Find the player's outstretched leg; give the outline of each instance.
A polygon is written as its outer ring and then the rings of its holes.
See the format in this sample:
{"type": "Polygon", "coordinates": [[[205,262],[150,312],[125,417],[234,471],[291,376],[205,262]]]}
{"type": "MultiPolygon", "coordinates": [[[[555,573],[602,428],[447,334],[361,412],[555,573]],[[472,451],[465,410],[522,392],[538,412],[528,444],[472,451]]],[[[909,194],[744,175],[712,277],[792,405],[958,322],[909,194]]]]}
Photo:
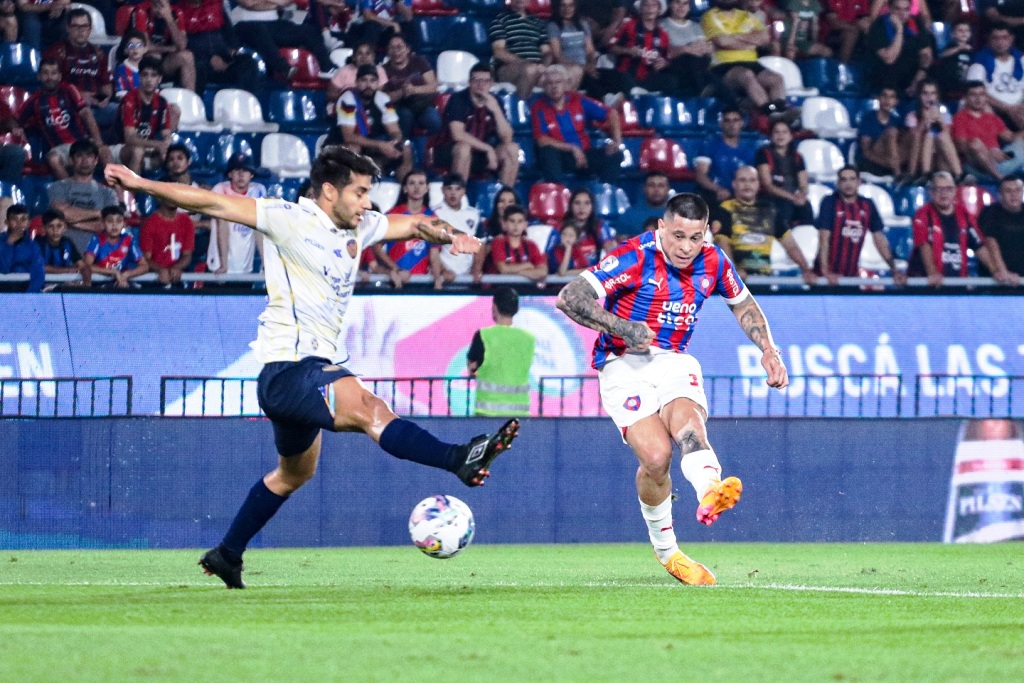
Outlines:
{"type": "Polygon", "coordinates": [[[463,483],[470,487],[483,485],[486,478],[490,475],[489,466],[500,454],[508,450],[518,434],[519,420],[514,418],[507,421],[501,428],[491,435],[484,434],[473,438],[467,444],[457,447],[457,467],[455,473],[463,483]]]}
{"type": "Polygon", "coordinates": [[[723,480],[711,483],[701,498],[696,514],[697,521],[707,526],[712,525],[719,517],[721,513],[734,507],[740,499],[742,492],[742,482],[736,477],[728,477],[723,480]]]}

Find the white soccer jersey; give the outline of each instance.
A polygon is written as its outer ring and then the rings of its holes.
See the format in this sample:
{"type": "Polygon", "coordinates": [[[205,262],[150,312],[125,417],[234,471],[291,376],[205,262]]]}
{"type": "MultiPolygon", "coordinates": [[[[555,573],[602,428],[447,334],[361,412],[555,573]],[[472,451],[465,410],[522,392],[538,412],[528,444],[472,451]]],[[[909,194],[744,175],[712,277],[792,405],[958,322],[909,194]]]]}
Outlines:
{"type": "MultiPolygon", "coordinates": [[[[214,219],[211,223],[211,234],[206,263],[212,272],[220,268],[220,256],[217,238],[219,230],[229,230],[229,235],[227,272],[233,274],[252,273],[256,250],[255,237],[249,227],[241,224],[214,219]]],[[[259,199],[267,196],[266,188],[261,183],[251,182],[244,195],[237,192],[231,187],[230,181],[222,181],[212,188],[213,193],[236,197],[243,196],[259,199]]]]}
{"type": "Polygon", "coordinates": [[[257,228],[265,237],[265,274],[269,300],[267,307],[260,317],[257,339],[251,344],[261,362],[296,361],[304,357],[317,356],[336,362],[346,362],[347,354],[342,336],[342,323],[356,283],[361,251],[384,238],[388,228],[388,219],[379,213],[368,210],[355,230],[340,229],[313,201],[301,197],[297,205],[280,198],[257,199],[257,228]]]}
{"type": "MultiPolygon", "coordinates": [[[[475,235],[480,221],[480,213],[476,208],[467,206],[456,211],[443,202],[433,209],[438,217],[447,222],[456,230],[472,236],[475,235]]],[[[467,275],[471,270],[474,258],[473,254],[461,254],[455,255],[451,253],[451,245],[443,245],[440,250],[440,260],[445,267],[456,275],[467,275]]]]}

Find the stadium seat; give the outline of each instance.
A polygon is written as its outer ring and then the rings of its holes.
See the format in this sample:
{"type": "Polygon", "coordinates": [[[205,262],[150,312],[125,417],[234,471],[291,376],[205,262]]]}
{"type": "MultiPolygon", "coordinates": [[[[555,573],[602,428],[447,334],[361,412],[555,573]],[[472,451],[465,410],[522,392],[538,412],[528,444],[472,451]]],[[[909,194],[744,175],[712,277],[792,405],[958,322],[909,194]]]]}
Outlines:
{"type": "Polygon", "coordinates": [[[442,0],[412,0],[412,10],[415,15],[424,16],[450,16],[458,14],[459,10],[454,7],[450,7],[442,0]]]}
{"type": "Polygon", "coordinates": [[[951,30],[948,24],[941,22],[933,22],[932,27],[932,35],[936,45],[935,49],[937,54],[942,52],[949,44],[951,38],[950,33],[951,30]]]}
{"type": "Polygon", "coordinates": [[[454,49],[460,49],[453,39],[455,21],[456,17],[416,17],[412,20],[415,48],[416,52],[425,56],[431,56],[436,55],[450,47],[454,49]]]}
{"type": "Polygon", "coordinates": [[[493,207],[494,201],[497,195],[504,187],[500,182],[492,181],[493,182],[479,183],[473,190],[473,194],[472,205],[476,207],[484,218],[489,217],[493,207]]]}
{"type": "Polygon", "coordinates": [[[552,5],[551,0],[528,0],[526,9],[527,13],[538,17],[545,20],[549,20],[552,15],[552,5]]]}
{"type": "Polygon", "coordinates": [[[671,181],[691,181],[695,178],[693,170],[689,167],[687,155],[680,143],[674,140],[656,137],[643,140],[640,150],[639,165],[641,172],[646,173],[657,171],[665,174],[671,181]]]}
{"type": "MultiPolygon", "coordinates": [[[[816,261],[819,243],[818,230],[812,225],[802,225],[791,228],[790,233],[796,241],[808,264],[814,264],[816,261]]],[[[790,258],[780,240],[776,239],[772,242],[770,254],[770,266],[774,275],[785,275],[798,274],[799,270],[796,263],[790,258]]]]}
{"type": "Polygon", "coordinates": [[[120,36],[116,35],[108,35],[104,18],[100,11],[93,6],[81,3],[71,3],[68,9],[83,9],[89,14],[92,25],[92,30],[90,35],[89,42],[95,45],[110,47],[117,45],[120,41],[120,36]]]}
{"type": "Polygon", "coordinates": [[[311,165],[311,160],[308,147],[299,137],[286,133],[271,133],[262,138],[261,147],[260,166],[269,170],[275,175],[281,178],[304,178],[309,176],[311,165]]]}
{"type": "MultiPolygon", "coordinates": [[[[440,181],[433,181],[428,183],[428,191],[427,206],[432,207],[439,206],[444,201],[443,194],[443,183],[440,181]]],[[[466,200],[464,196],[463,206],[466,206],[466,200]]]]}
{"type": "Polygon", "coordinates": [[[838,177],[838,171],[845,163],[842,153],[836,145],[826,140],[810,139],[801,141],[796,149],[803,156],[809,177],[815,182],[834,183],[838,177]]]}
{"type": "Polygon", "coordinates": [[[281,131],[293,133],[318,133],[328,128],[330,124],[325,116],[326,108],[325,92],[318,90],[285,90],[281,91],[272,91],[267,98],[267,120],[279,125],[281,131]]]}
{"type": "Polygon", "coordinates": [[[643,95],[635,99],[641,125],[653,129],[658,135],[674,135],[683,133],[687,129],[692,129],[695,125],[693,113],[687,106],[686,101],[670,97],[650,95],[643,95]]]}
{"type": "Polygon", "coordinates": [[[185,88],[164,88],[159,93],[166,99],[168,103],[177,105],[181,112],[179,130],[205,132],[220,132],[224,127],[218,123],[212,122],[207,119],[206,109],[202,98],[193,91],[185,88]]]}
{"type": "Polygon", "coordinates": [[[236,54],[243,55],[249,55],[255,64],[258,72],[261,77],[266,78],[267,76],[267,70],[266,63],[262,56],[257,52],[249,48],[243,46],[238,49],[236,54]]]}
{"type": "Polygon", "coordinates": [[[622,136],[627,137],[651,137],[654,133],[653,129],[645,128],[641,123],[638,110],[632,100],[628,99],[623,99],[618,105],[617,110],[619,114],[621,131],[622,136]]]}
{"type": "Polygon", "coordinates": [[[696,98],[691,98],[686,101],[686,106],[693,114],[695,126],[700,129],[712,131],[717,134],[720,130],[720,118],[721,106],[717,99],[712,97],[700,97],[696,98]]]}
{"type": "Polygon", "coordinates": [[[279,53],[288,63],[290,67],[294,67],[297,71],[289,80],[289,84],[292,88],[301,89],[321,90],[326,89],[327,80],[320,78],[321,66],[315,56],[309,51],[304,48],[280,48],[279,53]]]}
{"type": "Polygon", "coordinates": [[[813,96],[805,99],[801,107],[801,123],[803,128],[812,131],[820,137],[827,138],[852,139],[856,137],[857,131],[851,127],[850,116],[845,106],[834,98],[813,96]]]}
{"type": "Polygon", "coordinates": [[[776,56],[763,56],[758,59],[759,63],[766,68],[777,73],[782,76],[787,96],[796,98],[813,97],[819,94],[818,88],[812,87],[805,87],[800,69],[795,62],[784,57],[776,56]]]}
{"type": "Polygon", "coordinates": [[[263,118],[262,108],[257,98],[248,91],[236,89],[224,89],[217,92],[214,99],[214,117],[218,122],[222,122],[233,132],[248,132],[263,133],[278,132],[279,126],[275,123],[267,123],[263,118]]]}
{"type": "Polygon", "coordinates": [[[912,218],[918,209],[920,209],[928,200],[928,193],[925,187],[914,185],[909,185],[897,190],[895,198],[896,214],[912,218]]]}
{"type": "Polygon", "coordinates": [[[557,228],[551,224],[545,223],[532,224],[527,227],[526,236],[529,240],[535,244],[542,253],[545,252],[550,238],[552,234],[557,228]]]}
{"type": "Polygon", "coordinates": [[[800,60],[798,67],[801,73],[802,81],[807,87],[812,87],[818,90],[819,94],[825,92],[830,92],[834,83],[835,73],[833,60],[826,58],[819,57],[800,60]]]}
{"type": "Polygon", "coordinates": [[[905,216],[900,216],[895,213],[895,206],[892,197],[886,189],[877,185],[866,183],[862,183],[859,190],[859,194],[872,200],[878,210],[883,222],[886,227],[894,226],[901,227],[907,227],[911,225],[911,219],[905,216]]]}
{"type": "Polygon", "coordinates": [[[453,91],[467,88],[471,69],[479,60],[474,54],[460,50],[447,50],[438,54],[436,69],[437,78],[440,88],[453,91]]]}
{"type": "Polygon", "coordinates": [[[344,47],[340,47],[331,51],[330,56],[333,65],[339,68],[345,66],[352,55],[354,51],[352,48],[344,47]]]}
{"type": "Polygon", "coordinates": [[[443,49],[455,49],[469,51],[481,58],[490,57],[491,53],[491,47],[488,32],[488,25],[475,16],[459,16],[454,18],[449,46],[443,49]]]}
{"type": "Polygon", "coordinates": [[[254,140],[251,136],[228,133],[221,133],[211,144],[207,152],[206,167],[217,172],[223,172],[226,168],[227,164],[231,157],[240,152],[245,154],[254,161],[258,156],[255,149],[254,140]]]}
{"type": "Polygon", "coordinates": [[[979,215],[983,208],[992,204],[994,199],[991,193],[987,190],[981,187],[974,185],[962,185],[957,188],[957,193],[958,201],[964,205],[970,215],[975,218],[979,215]]]}
{"type": "Polygon", "coordinates": [[[630,207],[630,202],[627,194],[623,189],[609,183],[594,183],[588,186],[595,198],[595,211],[602,219],[614,221],[624,214],[630,207]]]}
{"type": "Polygon", "coordinates": [[[530,113],[530,108],[527,101],[519,99],[514,93],[504,93],[496,95],[503,108],[506,117],[516,134],[532,132],[532,125],[530,113]]]}
{"type": "Polygon", "coordinates": [[[863,67],[854,61],[848,64],[835,61],[834,66],[835,70],[830,89],[821,94],[831,96],[863,96],[867,94],[866,80],[863,67]]]}
{"type": "Polygon", "coordinates": [[[506,5],[505,0],[461,0],[460,4],[468,14],[489,20],[505,9],[506,5]]]}
{"type": "Polygon", "coordinates": [[[4,85],[0,87],[0,120],[10,120],[15,118],[22,105],[30,96],[28,92],[17,86],[11,85],[4,85]]]}
{"type": "Polygon", "coordinates": [[[876,273],[885,271],[889,271],[888,263],[882,257],[876,245],[873,236],[867,235],[864,240],[858,262],[859,268],[876,273]]]}
{"type": "Polygon", "coordinates": [[[530,189],[528,201],[528,209],[530,217],[553,225],[560,224],[569,208],[570,190],[562,184],[556,183],[540,182],[534,184],[530,189]]]}
{"type": "Polygon", "coordinates": [[[6,197],[11,199],[14,204],[24,204],[26,201],[24,192],[19,185],[6,182],[0,181],[0,197],[6,197]]]}
{"type": "Polygon", "coordinates": [[[38,85],[38,80],[37,76],[40,58],[39,51],[26,44],[20,43],[0,43],[0,83],[7,85],[24,85],[34,87],[38,85]]]}
{"type": "Polygon", "coordinates": [[[314,148],[314,157],[318,156],[326,141],[328,134],[326,133],[319,136],[316,140],[314,148]]]}
{"type": "Polygon", "coordinates": [[[833,193],[833,189],[826,185],[819,183],[810,183],[808,187],[808,192],[807,197],[815,218],[818,216],[821,202],[825,197],[833,193]]]}
{"type": "Polygon", "coordinates": [[[402,187],[398,183],[390,181],[378,181],[371,187],[370,196],[371,201],[375,204],[381,212],[386,212],[395,206],[402,187]]]}

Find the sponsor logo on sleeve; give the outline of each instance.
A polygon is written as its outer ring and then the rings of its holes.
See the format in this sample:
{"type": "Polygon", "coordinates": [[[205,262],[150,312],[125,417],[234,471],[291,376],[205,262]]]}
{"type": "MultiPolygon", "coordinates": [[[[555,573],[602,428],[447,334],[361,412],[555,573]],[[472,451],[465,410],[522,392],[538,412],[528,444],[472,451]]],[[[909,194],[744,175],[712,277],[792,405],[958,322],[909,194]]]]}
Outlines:
{"type": "Polygon", "coordinates": [[[613,255],[609,255],[602,260],[600,264],[600,269],[606,272],[612,272],[618,267],[619,263],[617,257],[613,255]]]}

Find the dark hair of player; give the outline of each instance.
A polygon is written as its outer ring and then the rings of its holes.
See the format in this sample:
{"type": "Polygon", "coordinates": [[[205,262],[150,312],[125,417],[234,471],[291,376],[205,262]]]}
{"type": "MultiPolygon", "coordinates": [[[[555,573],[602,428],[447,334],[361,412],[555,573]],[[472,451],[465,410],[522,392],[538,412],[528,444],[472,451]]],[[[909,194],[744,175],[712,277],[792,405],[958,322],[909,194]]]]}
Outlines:
{"type": "Polygon", "coordinates": [[[667,203],[664,218],[666,223],[671,222],[674,217],[678,216],[690,220],[707,221],[709,216],[709,210],[708,206],[704,200],[696,194],[688,193],[679,193],[672,197],[667,203]]]}
{"type": "Polygon", "coordinates": [[[506,286],[501,286],[496,289],[492,301],[501,315],[511,317],[517,314],[519,307],[519,298],[517,293],[512,287],[506,286]]]}
{"type": "Polygon", "coordinates": [[[357,153],[341,145],[330,145],[324,147],[313,163],[310,174],[314,196],[319,197],[323,183],[329,183],[340,190],[349,185],[353,174],[366,175],[375,180],[380,174],[380,170],[376,163],[370,158],[357,153]]]}

